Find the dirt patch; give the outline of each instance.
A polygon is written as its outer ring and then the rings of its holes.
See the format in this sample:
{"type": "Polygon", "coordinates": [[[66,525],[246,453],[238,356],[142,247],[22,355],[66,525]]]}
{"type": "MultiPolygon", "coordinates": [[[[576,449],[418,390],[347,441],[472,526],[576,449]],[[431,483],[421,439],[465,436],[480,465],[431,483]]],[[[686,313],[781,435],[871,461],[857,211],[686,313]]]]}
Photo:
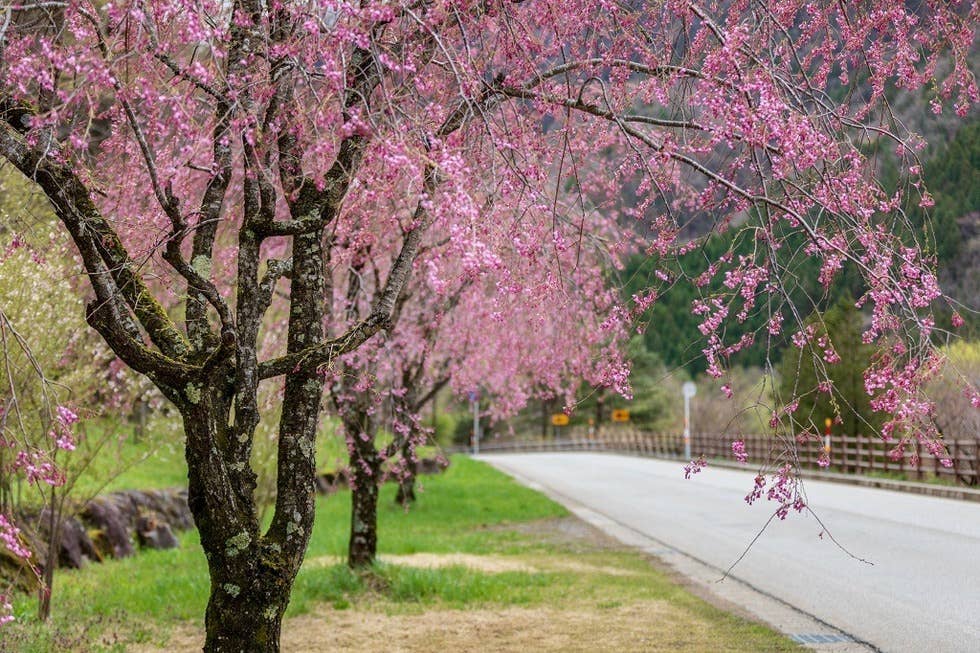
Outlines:
{"type": "MultiPolygon", "coordinates": [[[[637,575],[635,571],[606,565],[593,565],[566,558],[554,557],[482,555],[455,553],[445,554],[417,553],[408,555],[380,555],[379,560],[384,563],[402,566],[429,569],[460,566],[485,573],[501,573],[514,572],[535,573],[561,571],[567,571],[579,573],[599,573],[618,576],[637,575]]],[[[307,561],[306,565],[312,567],[326,567],[342,563],[344,558],[336,556],[321,556],[307,561]]]]}
{"type": "MultiPolygon", "coordinates": [[[[282,650],[286,653],[310,653],[333,650],[355,653],[419,653],[435,651],[574,652],[615,651],[619,652],[724,650],[703,628],[693,627],[689,614],[660,601],[644,601],[613,607],[579,606],[566,609],[542,608],[507,608],[487,610],[433,610],[420,614],[386,614],[368,611],[341,611],[325,608],[313,614],[291,619],[283,623],[282,650]]],[[[181,627],[174,630],[165,648],[139,647],[130,649],[137,653],[188,653],[201,650],[204,635],[195,629],[181,627]]]]}
{"type": "MultiPolygon", "coordinates": [[[[663,560],[653,555],[639,552],[577,517],[570,515],[565,517],[539,520],[522,523],[488,526],[486,530],[507,530],[531,536],[558,550],[575,554],[602,551],[630,551],[642,556],[656,569],[668,577],[675,583],[704,601],[715,607],[752,622],[762,623],[743,607],[719,597],[708,588],[681,574],[663,560]]],[[[571,566],[567,566],[568,571],[577,571],[571,566]]]]}
{"type": "Polygon", "coordinates": [[[573,553],[579,553],[599,551],[623,551],[629,549],[625,545],[586,522],[574,516],[558,517],[519,523],[487,526],[485,530],[498,531],[508,531],[530,536],[534,539],[558,550],[573,553]]]}
{"type": "MultiPolygon", "coordinates": [[[[494,556],[490,555],[485,556],[459,553],[443,554],[418,553],[409,555],[380,555],[379,560],[383,563],[429,569],[456,566],[461,566],[487,573],[524,572],[531,573],[541,571],[541,569],[517,557],[494,556]]],[[[322,556],[309,560],[305,564],[310,567],[327,567],[342,563],[344,559],[338,556],[322,556]]]]}

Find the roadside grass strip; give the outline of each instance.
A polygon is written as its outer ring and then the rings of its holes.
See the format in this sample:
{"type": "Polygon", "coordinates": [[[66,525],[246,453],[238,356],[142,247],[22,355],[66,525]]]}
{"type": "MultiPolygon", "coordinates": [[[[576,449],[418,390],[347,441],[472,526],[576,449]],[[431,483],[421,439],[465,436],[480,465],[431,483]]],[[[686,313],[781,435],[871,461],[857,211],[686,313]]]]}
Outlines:
{"type": "MultiPolygon", "coordinates": [[[[799,644],[759,624],[721,611],[693,595],[650,561],[571,517],[564,508],[481,462],[457,455],[444,475],[424,478],[418,503],[407,511],[394,503],[394,486],[382,487],[379,508],[379,563],[364,571],[353,572],[343,563],[349,526],[350,496],[346,491],[318,499],[316,522],[305,564],[297,578],[283,628],[283,651],[436,651],[445,649],[510,651],[799,651],[799,644]]],[[[32,603],[26,596],[17,603],[18,622],[0,630],[0,650],[48,653],[67,651],[135,651],[139,653],[199,651],[203,642],[202,620],[209,583],[197,532],[183,533],[179,550],[144,552],[134,557],[56,574],[52,622],[40,625],[31,619],[32,603]]]]}

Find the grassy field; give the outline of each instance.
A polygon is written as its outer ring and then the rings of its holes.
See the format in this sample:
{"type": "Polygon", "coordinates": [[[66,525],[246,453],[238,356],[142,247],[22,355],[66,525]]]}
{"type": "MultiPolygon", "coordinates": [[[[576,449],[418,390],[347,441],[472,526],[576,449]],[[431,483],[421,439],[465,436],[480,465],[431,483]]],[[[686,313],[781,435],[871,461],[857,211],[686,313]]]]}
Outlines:
{"type": "MultiPolygon", "coordinates": [[[[180,422],[176,416],[159,415],[152,418],[145,436],[137,439],[133,426],[120,420],[101,418],[81,423],[84,440],[77,454],[66,461],[75,466],[85,463],[86,467],[78,479],[75,495],[84,498],[100,491],[108,492],[113,490],[167,488],[187,485],[187,474],[180,422]]],[[[317,440],[317,459],[323,471],[331,471],[343,465],[347,457],[345,444],[336,431],[336,422],[324,418],[317,440]]],[[[274,442],[264,447],[262,442],[256,442],[256,458],[275,459],[270,450],[274,442]]],[[[383,433],[379,441],[388,443],[383,433]]]]}
{"type": "MultiPolygon", "coordinates": [[[[759,625],[732,616],[697,599],[639,555],[619,548],[571,518],[562,507],[484,464],[457,455],[445,475],[424,478],[419,504],[407,512],[393,503],[394,487],[383,487],[379,518],[381,563],[366,573],[355,574],[342,564],[349,524],[349,496],[346,491],[320,499],[307,560],[297,580],[284,627],[284,651],[336,650],[336,638],[317,644],[327,633],[344,633],[351,641],[339,650],[358,650],[359,641],[373,641],[374,649],[435,650],[448,646],[484,650],[598,650],[668,650],[693,651],[713,650],[754,651],[796,650],[793,643],[759,625]],[[376,642],[395,636],[411,637],[416,647],[393,641],[379,648],[376,642]],[[454,623],[457,640],[441,642],[447,624],[454,623]],[[540,635],[532,643],[519,641],[528,627],[540,635]]],[[[47,625],[31,623],[32,602],[24,598],[16,604],[21,621],[0,631],[0,649],[22,651],[185,651],[200,650],[200,625],[209,588],[204,558],[195,532],[187,532],[179,550],[146,552],[131,558],[58,573],[55,582],[52,621],[47,625]]]]}

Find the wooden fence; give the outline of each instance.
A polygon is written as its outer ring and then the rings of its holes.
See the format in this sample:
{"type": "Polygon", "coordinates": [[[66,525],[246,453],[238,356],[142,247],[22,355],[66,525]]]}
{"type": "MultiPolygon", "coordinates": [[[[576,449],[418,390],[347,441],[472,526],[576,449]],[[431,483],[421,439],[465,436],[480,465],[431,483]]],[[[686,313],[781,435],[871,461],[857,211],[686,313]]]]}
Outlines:
{"type": "MultiPolygon", "coordinates": [[[[916,442],[907,444],[904,455],[897,455],[894,443],[886,443],[877,437],[832,434],[830,438],[829,466],[821,466],[819,462],[824,446],[823,437],[800,444],[793,443],[800,468],[848,474],[879,474],[884,476],[899,475],[904,479],[921,481],[940,480],[968,486],[980,486],[980,438],[951,440],[945,443],[953,466],[947,468],[934,456],[916,442]]],[[[655,457],[680,459],[684,452],[683,435],[645,432],[628,427],[609,427],[591,435],[583,429],[572,427],[551,438],[532,438],[496,439],[481,444],[480,452],[509,451],[577,451],[584,450],[622,452],[655,457]]],[[[703,457],[707,460],[735,461],[731,436],[697,433],[691,435],[692,458],[703,457]]],[[[772,436],[751,435],[742,437],[748,457],[747,466],[751,468],[771,461],[769,456],[788,449],[787,444],[772,436]]]]}

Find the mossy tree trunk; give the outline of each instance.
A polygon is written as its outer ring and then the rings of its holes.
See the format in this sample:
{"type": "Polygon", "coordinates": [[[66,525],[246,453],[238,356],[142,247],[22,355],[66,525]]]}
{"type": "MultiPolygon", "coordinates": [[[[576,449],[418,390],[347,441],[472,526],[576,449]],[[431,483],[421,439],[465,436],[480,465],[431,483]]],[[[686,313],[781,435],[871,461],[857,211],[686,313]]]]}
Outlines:
{"type": "Polygon", "coordinates": [[[351,504],[351,517],[348,547],[348,565],[353,568],[362,568],[374,563],[377,553],[377,510],[382,462],[381,456],[375,445],[376,426],[365,405],[359,402],[346,412],[343,421],[348,440],[350,468],[351,504]]]}

